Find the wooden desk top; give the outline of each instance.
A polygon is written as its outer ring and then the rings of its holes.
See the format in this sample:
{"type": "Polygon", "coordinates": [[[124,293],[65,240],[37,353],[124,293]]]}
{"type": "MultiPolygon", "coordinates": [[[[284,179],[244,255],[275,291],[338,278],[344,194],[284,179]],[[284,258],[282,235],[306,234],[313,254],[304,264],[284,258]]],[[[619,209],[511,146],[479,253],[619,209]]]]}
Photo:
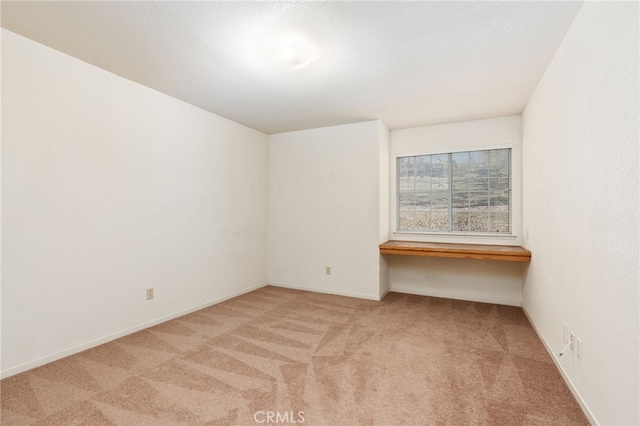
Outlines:
{"type": "Polygon", "coordinates": [[[379,245],[380,253],[385,254],[419,256],[482,259],[523,262],[530,262],[531,256],[531,252],[523,247],[515,246],[493,245],[466,244],[446,243],[412,242],[404,241],[389,241],[379,245]]]}

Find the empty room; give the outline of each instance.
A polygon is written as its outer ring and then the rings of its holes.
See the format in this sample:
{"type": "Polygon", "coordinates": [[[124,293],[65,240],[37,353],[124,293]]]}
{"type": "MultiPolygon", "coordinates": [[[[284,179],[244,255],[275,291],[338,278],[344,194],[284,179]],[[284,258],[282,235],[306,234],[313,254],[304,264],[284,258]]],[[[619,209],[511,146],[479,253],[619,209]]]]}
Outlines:
{"type": "Polygon", "coordinates": [[[640,425],[640,120],[639,3],[599,1],[445,1],[327,2],[313,1],[1,1],[1,156],[0,421],[2,425],[241,425],[282,424],[343,425],[640,425]]]}

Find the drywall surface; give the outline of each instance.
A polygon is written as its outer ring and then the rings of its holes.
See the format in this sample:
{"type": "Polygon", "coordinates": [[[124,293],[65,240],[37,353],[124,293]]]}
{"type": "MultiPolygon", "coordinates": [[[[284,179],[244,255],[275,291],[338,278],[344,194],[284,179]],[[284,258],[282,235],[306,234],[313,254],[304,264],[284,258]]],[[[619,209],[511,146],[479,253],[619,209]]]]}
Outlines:
{"type": "Polygon", "coordinates": [[[390,290],[397,292],[497,304],[516,306],[521,306],[522,290],[522,264],[518,262],[511,262],[487,260],[442,258],[393,255],[386,255],[389,263],[390,290]]]}
{"type": "Polygon", "coordinates": [[[380,258],[378,246],[382,235],[380,231],[380,195],[381,128],[378,120],[360,123],[277,134],[269,136],[268,280],[270,284],[373,299],[380,297],[380,258]],[[326,267],[331,267],[331,275],[327,275],[326,267]]]}
{"type": "MultiPolygon", "coordinates": [[[[384,243],[390,239],[390,137],[390,132],[383,122],[379,122],[379,128],[380,132],[379,141],[379,154],[380,158],[379,163],[379,206],[380,210],[379,215],[379,243],[384,243]]],[[[390,287],[388,262],[385,256],[380,255],[379,259],[380,265],[380,273],[379,284],[380,282],[379,296],[382,297],[389,292],[390,287]]]]}
{"type": "Polygon", "coordinates": [[[12,33],[2,31],[2,75],[2,207],[2,374],[12,374],[163,319],[266,284],[267,136],[263,134],[124,79],[12,33]],[[155,298],[147,302],[144,289],[155,287],[155,298]]]}
{"type": "MultiPolygon", "coordinates": [[[[521,116],[511,116],[498,118],[391,131],[390,175],[391,179],[390,191],[391,195],[390,229],[394,240],[521,245],[521,223],[520,215],[521,193],[521,116]],[[503,237],[413,235],[406,233],[394,233],[396,217],[395,201],[396,197],[395,166],[397,156],[423,154],[490,148],[496,146],[510,146],[512,150],[512,218],[513,236],[503,237]]],[[[520,306],[522,287],[522,265],[518,263],[461,259],[426,258],[388,255],[390,287],[392,291],[449,298],[520,306]]]]}
{"type": "Polygon", "coordinates": [[[582,361],[570,353],[556,360],[594,421],[604,425],[640,425],[639,324],[639,122],[639,35],[637,2],[585,2],[525,109],[523,116],[524,228],[529,237],[525,242],[534,254],[524,280],[523,306],[548,347],[555,353],[562,348],[562,323],[583,341],[582,361]]]}

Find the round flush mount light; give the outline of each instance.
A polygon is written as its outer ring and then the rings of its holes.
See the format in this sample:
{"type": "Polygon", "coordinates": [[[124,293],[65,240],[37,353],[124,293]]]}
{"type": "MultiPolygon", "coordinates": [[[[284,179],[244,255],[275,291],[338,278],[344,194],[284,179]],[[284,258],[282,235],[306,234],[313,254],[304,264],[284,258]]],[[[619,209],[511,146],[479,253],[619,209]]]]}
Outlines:
{"type": "Polygon", "coordinates": [[[298,33],[299,34],[290,34],[281,37],[274,41],[270,50],[269,60],[276,65],[289,72],[294,72],[307,66],[320,57],[320,51],[316,45],[306,36],[298,33]]]}

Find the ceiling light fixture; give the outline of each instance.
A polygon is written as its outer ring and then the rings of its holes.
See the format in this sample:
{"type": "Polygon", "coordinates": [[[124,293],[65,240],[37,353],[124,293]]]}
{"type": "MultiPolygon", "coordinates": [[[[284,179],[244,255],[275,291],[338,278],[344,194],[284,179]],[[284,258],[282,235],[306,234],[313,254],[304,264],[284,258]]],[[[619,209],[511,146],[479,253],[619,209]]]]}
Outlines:
{"type": "Polygon", "coordinates": [[[270,61],[281,68],[289,72],[294,72],[307,66],[320,57],[320,51],[309,38],[301,34],[290,34],[275,42],[273,46],[272,53],[269,57],[270,61]]]}

